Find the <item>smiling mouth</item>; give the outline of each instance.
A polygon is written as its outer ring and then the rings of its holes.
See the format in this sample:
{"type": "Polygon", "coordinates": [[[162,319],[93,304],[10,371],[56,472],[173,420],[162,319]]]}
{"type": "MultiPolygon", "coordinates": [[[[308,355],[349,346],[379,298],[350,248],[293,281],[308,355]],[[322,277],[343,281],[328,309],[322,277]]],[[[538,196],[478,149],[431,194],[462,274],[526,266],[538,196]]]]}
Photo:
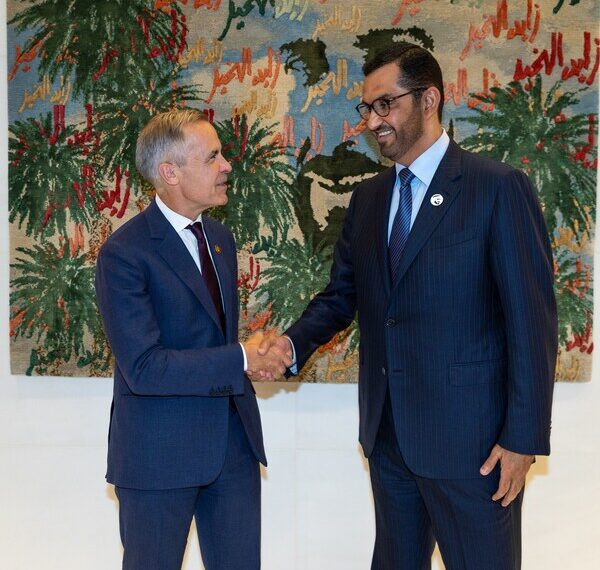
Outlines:
{"type": "Polygon", "coordinates": [[[389,128],[385,128],[374,132],[375,136],[378,140],[394,133],[393,129],[389,128]]]}

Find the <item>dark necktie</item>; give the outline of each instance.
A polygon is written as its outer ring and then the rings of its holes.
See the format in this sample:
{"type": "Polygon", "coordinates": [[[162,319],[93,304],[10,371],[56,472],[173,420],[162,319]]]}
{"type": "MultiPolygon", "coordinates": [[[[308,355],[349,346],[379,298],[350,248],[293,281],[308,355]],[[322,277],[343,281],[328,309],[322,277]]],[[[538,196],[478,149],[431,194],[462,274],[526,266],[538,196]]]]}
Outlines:
{"type": "Polygon", "coordinates": [[[219,317],[223,332],[225,332],[225,319],[220,290],[217,275],[212,260],[210,256],[201,221],[198,221],[186,227],[190,229],[196,238],[198,243],[199,254],[201,269],[201,273],[207,288],[209,292],[219,317]]]}
{"type": "Polygon", "coordinates": [[[399,206],[393,222],[388,249],[392,283],[394,283],[401,256],[407,241],[410,230],[410,226],[412,211],[412,202],[411,185],[414,175],[408,168],[404,168],[398,175],[400,180],[399,195],[399,206]]]}

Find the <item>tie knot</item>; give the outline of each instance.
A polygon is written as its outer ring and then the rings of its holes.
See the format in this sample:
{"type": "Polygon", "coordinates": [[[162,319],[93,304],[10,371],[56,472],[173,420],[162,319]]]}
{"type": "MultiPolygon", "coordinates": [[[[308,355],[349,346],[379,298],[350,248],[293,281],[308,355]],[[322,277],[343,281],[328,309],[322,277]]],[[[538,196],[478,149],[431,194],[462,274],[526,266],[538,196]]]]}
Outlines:
{"type": "Polygon", "coordinates": [[[405,168],[400,171],[398,175],[400,179],[401,184],[401,188],[402,187],[409,185],[412,181],[415,176],[408,168],[405,168]]]}
{"type": "Polygon", "coordinates": [[[187,230],[188,229],[198,238],[204,239],[203,226],[201,221],[197,221],[187,226],[187,230]]]}

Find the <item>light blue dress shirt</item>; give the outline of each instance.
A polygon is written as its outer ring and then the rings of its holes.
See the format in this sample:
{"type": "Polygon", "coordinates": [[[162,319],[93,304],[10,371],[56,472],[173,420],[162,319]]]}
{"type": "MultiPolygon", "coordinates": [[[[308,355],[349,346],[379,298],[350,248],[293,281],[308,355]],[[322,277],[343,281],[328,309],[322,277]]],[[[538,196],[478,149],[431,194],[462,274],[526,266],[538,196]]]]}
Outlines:
{"type": "MultiPolygon", "coordinates": [[[[448,135],[444,129],[443,132],[433,145],[432,145],[411,163],[408,167],[415,176],[411,182],[412,210],[410,228],[412,229],[414,222],[432,179],[449,145],[450,140],[448,135]]],[[[388,244],[390,237],[394,219],[399,206],[399,192],[400,180],[397,175],[392,197],[388,222],[388,244]]],[[[396,163],[396,173],[398,174],[406,166],[396,163]]]]}

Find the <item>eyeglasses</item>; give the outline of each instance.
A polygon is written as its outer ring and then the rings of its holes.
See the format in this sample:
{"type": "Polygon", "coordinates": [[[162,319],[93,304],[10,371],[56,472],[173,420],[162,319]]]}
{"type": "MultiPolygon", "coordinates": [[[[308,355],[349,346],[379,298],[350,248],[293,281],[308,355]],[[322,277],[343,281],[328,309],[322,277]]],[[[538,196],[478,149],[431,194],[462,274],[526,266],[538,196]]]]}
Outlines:
{"type": "Polygon", "coordinates": [[[370,104],[362,102],[355,107],[362,119],[368,120],[372,109],[379,117],[384,117],[389,115],[392,102],[398,99],[415,92],[427,90],[422,87],[420,88],[416,88],[402,94],[392,97],[381,97],[375,100],[370,104]]]}

